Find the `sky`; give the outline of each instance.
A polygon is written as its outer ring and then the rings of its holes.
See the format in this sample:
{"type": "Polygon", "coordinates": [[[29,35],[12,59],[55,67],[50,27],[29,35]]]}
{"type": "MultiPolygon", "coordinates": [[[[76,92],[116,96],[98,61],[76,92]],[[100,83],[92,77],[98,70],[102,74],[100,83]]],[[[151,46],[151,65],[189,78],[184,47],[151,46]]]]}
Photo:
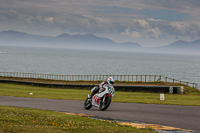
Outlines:
{"type": "Polygon", "coordinates": [[[136,42],[145,47],[154,47],[166,45],[178,40],[191,41],[200,39],[200,0],[0,0],[0,31],[14,30],[33,34],[53,36],[57,36],[63,33],[76,34],[95,34],[96,36],[108,38],[116,42],[136,42]]]}

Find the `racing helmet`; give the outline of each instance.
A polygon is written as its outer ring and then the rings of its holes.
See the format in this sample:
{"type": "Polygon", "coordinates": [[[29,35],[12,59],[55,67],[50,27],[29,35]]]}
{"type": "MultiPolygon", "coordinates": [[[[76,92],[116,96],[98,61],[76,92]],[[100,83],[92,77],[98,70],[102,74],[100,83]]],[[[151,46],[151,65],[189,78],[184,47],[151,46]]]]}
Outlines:
{"type": "Polygon", "coordinates": [[[107,80],[108,84],[113,85],[114,83],[114,78],[113,77],[109,77],[107,80]]]}

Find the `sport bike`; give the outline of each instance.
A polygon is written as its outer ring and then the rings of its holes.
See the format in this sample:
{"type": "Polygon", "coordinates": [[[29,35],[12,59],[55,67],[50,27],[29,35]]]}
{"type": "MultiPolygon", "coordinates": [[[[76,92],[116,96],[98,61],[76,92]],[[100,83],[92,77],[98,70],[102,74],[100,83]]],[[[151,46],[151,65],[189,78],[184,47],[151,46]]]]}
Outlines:
{"type": "Polygon", "coordinates": [[[89,109],[93,106],[97,107],[102,111],[106,110],[109,106],[111,102],[112,97],[113,97],[115,92],[114,88],[106,87],[105,86],[105,90],[101,92],[97,93],[91,98],[90,97],[89,93],[88,96],[86,100],[85,99],[84,107],[85,109],[89,109]]]}

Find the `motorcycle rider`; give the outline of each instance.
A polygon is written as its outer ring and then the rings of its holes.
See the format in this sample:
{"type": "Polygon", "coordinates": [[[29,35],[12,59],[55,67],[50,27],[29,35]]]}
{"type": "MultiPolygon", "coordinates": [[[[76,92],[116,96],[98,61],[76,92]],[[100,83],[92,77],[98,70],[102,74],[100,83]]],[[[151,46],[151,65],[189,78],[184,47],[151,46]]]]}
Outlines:
{"type": "Polygon", "coordinates": [[[105,90],[105,87],[109,87],[114,89],[113,85],[114,83],[114,78],[112,77],[110,77],[106,80],[108,81],[103,81],[99,86],[95,86],[95,87],[91,89],[91,94],[90,98],[92,98],[96,93],[101,92],[105,90]]]}

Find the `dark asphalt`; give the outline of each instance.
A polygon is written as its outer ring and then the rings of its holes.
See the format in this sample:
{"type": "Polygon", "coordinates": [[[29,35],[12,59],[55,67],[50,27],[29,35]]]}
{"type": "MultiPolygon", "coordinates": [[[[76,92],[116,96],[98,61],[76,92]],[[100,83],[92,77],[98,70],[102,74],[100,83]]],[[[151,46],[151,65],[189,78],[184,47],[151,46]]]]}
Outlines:
{"type": "Polygon", "coordinates": [[[40,109],[49,110],[59,111],[73,113],[81,113],[89,115],[94,115],[100,117],[115,119],[134,122],[150,124],[156,124],[174,127],[191,130],[200,131],[200,107],[196,106],[185,106],[165,105],[146,104],[128,103],[111,103],[110,107],[105,111],[100,111],[97,107],[93,107],[89,110],[85,110],[83,106],[84,102],[85,101],[67,100],[44,99],[38,98],[26,98],[18,97],[0,96],[0,105],[23,107],[24,107],[40,109]]]}

